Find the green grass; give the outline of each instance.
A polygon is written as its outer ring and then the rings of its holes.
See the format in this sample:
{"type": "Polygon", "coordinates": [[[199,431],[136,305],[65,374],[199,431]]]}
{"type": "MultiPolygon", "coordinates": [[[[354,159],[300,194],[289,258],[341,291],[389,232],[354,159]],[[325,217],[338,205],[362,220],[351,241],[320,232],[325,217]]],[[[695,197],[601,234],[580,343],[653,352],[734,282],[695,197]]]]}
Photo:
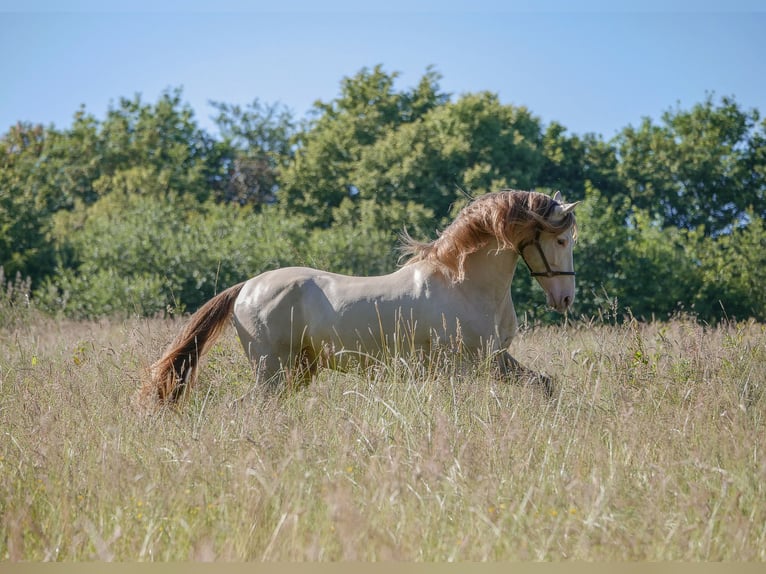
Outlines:
{"type": "Polygon", "coordinates": [[[370,373],[325,373],[309,388],[279,397],[253,391],[250,370],[231,328],[204,361],[198,385],[180,410],[147,415],[134,408],[134,394],[147,368],[177,331],[180,324],[157,320],[59,322],[31,317],[0,330],[0,558],[7,560],[368,560],[757,560],[766,560],[766,327],[753,323],[707,328],[682,318],[665,324],[583,325],[541,328],[523,332],[514,345],[515,355],[528,366],[554,374],[561,381],[558,401],[546,400],[539,388],[495,381],[487,368],[461,369],[452,360],[439,369],[395,358],[370,373]]]}

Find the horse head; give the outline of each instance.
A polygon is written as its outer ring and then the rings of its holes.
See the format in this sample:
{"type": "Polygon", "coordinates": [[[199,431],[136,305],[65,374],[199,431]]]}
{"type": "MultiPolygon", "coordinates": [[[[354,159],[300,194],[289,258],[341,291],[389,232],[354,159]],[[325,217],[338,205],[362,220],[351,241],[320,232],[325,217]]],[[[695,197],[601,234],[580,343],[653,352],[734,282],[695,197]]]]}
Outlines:
{"type": "Polygon", "coordinates": [[[532,274],[545,291],[548,305],[560,312],[566,312],[573,303],[575,296],[575,274],[573,260],[573,249],[576,236],[576,228],[574,222],[573,211],[579,202],[565,204],[561,195],[557,190],[544,216],[538,219],[538,224],[534,229],[534,235],[519,244],[517,250],[532,274]]]}

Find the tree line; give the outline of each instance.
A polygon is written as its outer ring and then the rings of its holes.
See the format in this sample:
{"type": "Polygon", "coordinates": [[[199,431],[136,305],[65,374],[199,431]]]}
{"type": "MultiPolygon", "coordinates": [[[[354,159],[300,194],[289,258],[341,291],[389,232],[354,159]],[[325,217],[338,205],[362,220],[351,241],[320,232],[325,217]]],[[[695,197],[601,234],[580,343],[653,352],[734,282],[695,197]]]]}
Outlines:
{"type": "MultiPolygon", "coordinates": [[[[193,310],[222,288],[263,271],[285,265],[309,265],[347,274],[383,274],[396,269],[398,236],[405,227],[414,238],[433,238],[471,197],[505,188],[561,191],[567,201],[582,200],[578,213],[579,242],[574,251],[578,286],[576,312],[589,318],[628,309],[635,317],[663,319],[681,311],[711,322],[727,318],[766,320],[766,231],[766,124],[755,109],[743,109],[734,98],[709,95],[690,109],[669,108],[658,121],[646,118],[608,140],[597,134],[574,135],[558,122],[545,124],[526,107],[504,104],[490,91],[454,96],[441,91],[439,73],[429,68],[414,88],[398,88],[397,75],[377,66],[341,80],[339,95],[329,102],[317,101],[306,118],[298,119],[282,105],[255,101],[243,107],[214,101],[216,134],[202,130],[180,89],[170,89],[150,104],[139,96],[119,99],[100,120],[81,107],[67,129],[18,122],[0,137],[0,265],[2,282],[30,284],[32,302],[45,312],[78,318],[115,314],[156,314],[193,310]]],[[[521,267],[512,289],[520,313],[533,320],[548,320],[538,288],[521,267]]]]}

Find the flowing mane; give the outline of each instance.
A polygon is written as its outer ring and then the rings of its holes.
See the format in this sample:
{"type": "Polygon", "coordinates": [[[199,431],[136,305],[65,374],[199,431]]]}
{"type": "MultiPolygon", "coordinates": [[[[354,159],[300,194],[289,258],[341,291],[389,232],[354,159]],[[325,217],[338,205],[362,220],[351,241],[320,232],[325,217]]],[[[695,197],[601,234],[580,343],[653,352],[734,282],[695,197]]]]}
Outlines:
{"type": "Polygon", "coordinates": [[[575,225],[574,214],[570,212],[559,221],[553,222],[547,218],[558,203],[544,193],[506,189],[478,197],[465,206],[451,224],[441,232],[435,241],[421,242],[413,239],[405,232],[402,238],[402,257],[409,257],[405,265],[420,261],[430,261],[438,267],[455,283],[461,283],[465,277],[465,261],[467,257],[485,247],[491,240],[496,239],[499,248],[516,250],[519,244],[532,238],[538,228],[545,232],[560,234],[575,225]]]}

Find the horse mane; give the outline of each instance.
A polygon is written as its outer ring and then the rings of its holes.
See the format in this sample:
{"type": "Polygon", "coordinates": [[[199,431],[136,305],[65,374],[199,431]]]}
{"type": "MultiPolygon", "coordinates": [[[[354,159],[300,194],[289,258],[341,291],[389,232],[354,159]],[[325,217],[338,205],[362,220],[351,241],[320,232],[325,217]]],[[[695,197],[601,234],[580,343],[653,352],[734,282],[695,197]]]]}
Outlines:
{"type": "Polygon", "coordinates": [[[553,222],[546,218],[558,203],[546,194],[536,192],[505,189],[475,198],[462,209],[452,223],[441,232],[435,240],[428,242],[421,242],[414,239],[405,231],[402,235],[402,257],[408,258],[405,265],[423,261],[433,262],[453,283],[461,283],[465,277],[465,262],[468,256],[482,249],[494,238],[498,241],[498,249],[512,249],[517,252],[517,246],[526,240],[532,239],[537,229],[555,234],[559,234],[574,226],[576,235],[576,225],[573,212],[568,213],[559,221],[553,222]]]}

